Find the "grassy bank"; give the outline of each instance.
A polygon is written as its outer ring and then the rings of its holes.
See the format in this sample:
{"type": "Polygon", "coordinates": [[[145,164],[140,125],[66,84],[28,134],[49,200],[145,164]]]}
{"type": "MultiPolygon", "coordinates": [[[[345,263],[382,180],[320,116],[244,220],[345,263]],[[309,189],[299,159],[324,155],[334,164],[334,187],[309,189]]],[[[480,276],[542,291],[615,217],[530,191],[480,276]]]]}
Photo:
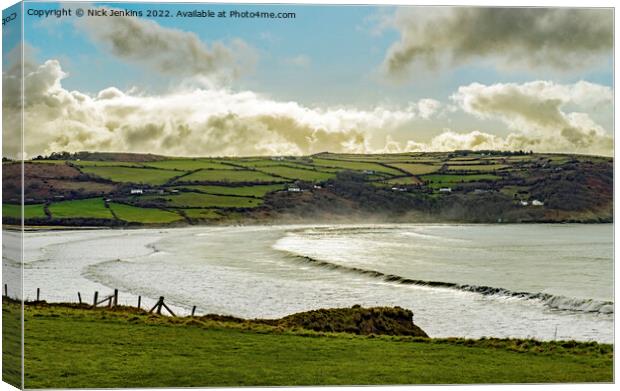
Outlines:
{"type": "MultiPolygon", "coordinates": [[[[433,339],[407,336],[367,335],[316,332],[285,322],[244,321],[225,317],[172,318],[147,314],[136,309],[120,308],[115,310],[79,308],[67,306],[41,306],[27,305],[25,309],[25,387],[30,388],[64,388],[208,386],[282,385],[404,384],[457,383],[612,382],[613,346],[592,343],[558,342],[543,343],[534,341],[487,339],[475,340],[453,339],[433,339]]],[[[2,310],[5,321],[19,308],[16,304],[5,302],[2,310]]]]}

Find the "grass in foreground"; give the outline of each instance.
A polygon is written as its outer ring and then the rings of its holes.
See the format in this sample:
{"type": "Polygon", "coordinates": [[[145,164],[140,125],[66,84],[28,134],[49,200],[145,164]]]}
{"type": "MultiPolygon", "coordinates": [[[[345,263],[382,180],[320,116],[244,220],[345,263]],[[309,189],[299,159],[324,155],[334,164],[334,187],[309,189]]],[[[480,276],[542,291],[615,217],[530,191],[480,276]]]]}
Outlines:
{"type": "MultiPolygon", "coordinates": [[[[80,309],[59,306],[45,307],[26,306],[25,383],[26,388],[180,387],[199,386],[392,384],[588,382],[611,382],[613,378],[613,359],[612,346],[593,343],[558,342],[543,343],[534,341],[485,339],[479,340],[449,339],[432,339],[396,336],[364,336],[342,333],[322,333],[235,321],[224,317],[200,318],[170,318],[146,314],[133,309],[119,311],[80,309]]],[[[17,306],[5,303],[3,308],[15,310],[17,306]]]]}
{"type": "Polygon", "coordinates": [[[12,385],[17,388],[21,388],[21,384],[22,380],[21,375],[22,364],[21,353],[22,344],[21,335],[21,313],[19,304],[11,304],[9,307],[3,300],[2,317],[2,380],[12,385]]]}

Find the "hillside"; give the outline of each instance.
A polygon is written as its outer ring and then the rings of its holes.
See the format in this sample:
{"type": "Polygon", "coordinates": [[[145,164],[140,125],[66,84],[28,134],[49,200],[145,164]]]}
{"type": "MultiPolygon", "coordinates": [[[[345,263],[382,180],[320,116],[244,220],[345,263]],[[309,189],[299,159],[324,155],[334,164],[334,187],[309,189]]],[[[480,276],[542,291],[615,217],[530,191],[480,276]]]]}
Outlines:
{"type": "MultiPolygon", "coordinates": [[[[25,335],[25,388],[89,388],[265,386],[437,384],[613,382],[613,345],[592,342],[554,341],[484,338],[477,340],[457,338],[435,339],[418,336],[420,331],[411,321],[411,312],[400,308],[377,308],[327,309],[297,314],[277,320],[244,320],[226,316],[210,315],[190,317],[173,317],[151,314],[133,307],[93,308],[85,304],[48,304],[44,302],[31,302],[24,305],[25,335]]],[[[17,352],[21,352],[20,325],[21,304],[3,297],[3,322],[7,332],[3,347],[3,379],[12,384],[19,384],[21,367],[17,352]]]]}
{"type": "MultiPolygon", "coordinates": [[[[128,226],[247,223],[286,223],[351,221],[396,222],[611,222],[613,213],[613,159],[593,156],[487,151],[458,151],[449,153],[421,153],[366,155],[325,153],[302,157],[173,158],[153,155],[101,153],[59,153],[24,162],[26,224],[36,226],[128,226]]],[[[19,224],[20,164],[6,160],[3,164],[3,223],[19,224]]]]}

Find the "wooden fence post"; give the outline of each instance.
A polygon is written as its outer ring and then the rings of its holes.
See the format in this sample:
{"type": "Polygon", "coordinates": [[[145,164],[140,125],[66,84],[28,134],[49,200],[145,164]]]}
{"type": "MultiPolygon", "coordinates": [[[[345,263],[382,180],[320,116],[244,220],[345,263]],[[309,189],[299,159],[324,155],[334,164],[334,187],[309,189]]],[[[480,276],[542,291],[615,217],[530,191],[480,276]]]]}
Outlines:
{"type": "Polygon", "coordinates": [[[95,291],[94,296],[93,307],[96,307],[97,305],[98,295],[98,291],[95,291]]]}
{"type": "Polygon", "coordinates": [[[157,314],[159,315],[161,314],[162,304],[163,306],[164,297],[162,296],[159,298],[157,310],[157,314]]]}
{"type": "Polygon", "coordinates": [[[4,294],[8,299],[8,288],[6,282],[4,285],[4,294]]]}
{"type": "Polygon", "coordinates": [[[161,315],[162,306],[164,308],[174,317],[176,316],[172,310],[164,303],[164,298],[162,295],[157,302],[148,312],[151,313],[155,310],[158,315],[161,315]]]}
{"type": "Polygon", "coordinates": [[[114,300],[113,305],[116,307],[118,304],[118,289],[115,289],[114,292],[114,300]]]}
{"type": "Polygon", "coordinates": [[[160,297],[158,301],[156,303],[148,312],[151,313],[155,310],[161,307],[161,305],[160,304],[163,299],[163,297],[160,297]]]}
{"type": "Polygon", "coordinates": [[[138,309],[141,309],[141,296],[138,296],[138,309]]]}
{"type": "Polygon", "coordinates": [[[78,296],[79,304],[82,304],[82,300],[80,292],[78,292],[78,296]]]}
{"type": "Polygon", "coordinates": [[[40,288],[37,288],[36,300],[37,302],[40,301],[40,288]]]}
{"type": "Polygon", "coordinates": [[[194,316],[196,308],[196,306],[193,306],[191,314],[192,318],[194,316]]]}
{"type": "Polygon", "coordinates": [[[176,316],[172,310],[164,303],[163,296],[161,302],[161,306],[163,306],[173,317],[176,316]]]}

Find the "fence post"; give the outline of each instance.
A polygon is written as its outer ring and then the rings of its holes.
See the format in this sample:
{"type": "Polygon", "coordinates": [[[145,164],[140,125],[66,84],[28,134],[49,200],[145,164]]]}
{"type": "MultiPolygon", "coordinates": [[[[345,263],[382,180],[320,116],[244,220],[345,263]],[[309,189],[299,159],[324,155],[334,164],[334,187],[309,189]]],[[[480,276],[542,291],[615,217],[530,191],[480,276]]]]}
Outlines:
{"type": "Polygon", "coordinates": [[[8,288],[6,282],[4,285],[4,294],[8,299],[8,288]]]}
{"type": "Polygon", "coordinates": [[[196,308],[196,306],[193,306],[191,314],[192,318],[194,316],[196,308]]]}
{"type": "Polygon", "coordinates": [[[95,291],[94,296],[93,307],[96,307],[98,298],[98,291],[95,291]]]}
{"type": "Polygon", "coordinates": [[[157,310],[157,314],[159,315],[161,314],[162,304],[163,306],[164,297],[162,296],[159,298],[157,310]]]}
{"type": "Polygon", "coordinates": [[[80,292],[78,292],[78,296],[79,304],[82,304],[82,300],[80,292]]]}
{"type": "Polygon", "coordinates": [[[116,306],[118,305],[118,289],[115,289],[114,292],[114,300],[113,305],[116,306]]]}
{"type": "Polygon", "coordinates": [[[141,309],[141,296],[138,296],[138,309],[141,309]]]}
{"type": "Polygon", "coordinates": [[[147,312],[151,313],[155,310],[158,309],[160,310],[161,306],[160,302],[161,303],[163,299],[163,297],[160,297],[156,304],[147,312]]]}
{"type": "Polygon", "coordinates": [[[40,288],[37,288],[36,300],[37,302],[40,301],[40,288]]]}
{"type": "Polygon", "coordinates": [[[172,310],[164,303],[163,297],[162,296],[161,306],[163,306],[170,314],[171,315],[174,317],[176,316],[172,310]]]}

